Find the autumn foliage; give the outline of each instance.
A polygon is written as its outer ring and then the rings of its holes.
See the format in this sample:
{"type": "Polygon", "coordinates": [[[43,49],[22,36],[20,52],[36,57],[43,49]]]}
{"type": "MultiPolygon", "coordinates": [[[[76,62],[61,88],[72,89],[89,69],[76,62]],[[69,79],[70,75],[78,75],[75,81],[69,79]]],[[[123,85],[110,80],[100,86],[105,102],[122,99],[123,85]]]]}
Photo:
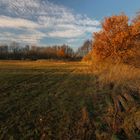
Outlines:
{"type": "Polygon", "coordinates": [[[65,55],[65,50],[62,48],[57,51],[57,55],[60,57],[65,57],[66,53],[65,55]]]}
{"type": "Polygon", "coordinates": [[[94,39],[93,46],[92,55],[95,61],[96,60],[101,61],[106,59],[113,60],[113,62],[124,61],[122,62],[127,62],[132,59],[136,56],[140,55],[140,52],[138,55],[138,53],[140,49],[139,45],[140,33],[140,18],[137,17],[133,22],[129,23],[129,20],[127,16],[123,14],[122,14],[118,16],[115,15],[115,16],[105,18],[102,24],[102,29],[100,32],[94,33],[94,39]]]}

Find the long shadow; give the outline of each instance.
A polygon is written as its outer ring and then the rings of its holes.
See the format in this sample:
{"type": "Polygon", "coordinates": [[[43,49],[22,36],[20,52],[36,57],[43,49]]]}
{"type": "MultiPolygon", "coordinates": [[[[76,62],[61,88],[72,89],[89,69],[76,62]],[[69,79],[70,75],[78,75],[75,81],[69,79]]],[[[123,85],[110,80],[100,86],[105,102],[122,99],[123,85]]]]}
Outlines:
{"type": "MultiPolygon", "coordinates": [[[[8,87],[4,89],[0,92],[6,93],[8,92],[7,96],[1,94],[0,113],[0,132],[3,137],[6,133],[10,133],[12,135],[16,137],[17,133],[19,133],[18,135],[22,136],[23,132],[25,133],[30,130],[31,131],[33,131],[37,128],[35,121],[40,118],[39,117],[40,115],[44,116],[45,115],[46,117],[50,116],[50,124],[52,123],[51,118],[51,117],[55,118],[53,120],[55,123],[60,117],[61,123],[63,119],[64,119],[66,114],[70,114],[74,116],[75,112],[80,112],[80,109],[87,104],[87,98],[89,101],[90,94],[86,93],[88,88],[92,88],[94,87],[89,87],[92,75],[87,74],[75,73],[74,74],[73,70],[70,71],[65,73],[62,71],[55,72],[53,73],[49,73],[45,74],[43,73],[34,77],[22,81],[13,87],[8,87]],[[27,130],[24,129],[29,126],[29,121],[31,121],[33,126],[34,127],[27,130]],[[37,84],[31,88],[30,87],[35,82],[37,82],[37,84]],[[31,85],[30,86],[25,88],[25,83],[29,85],[31,85]],[[15,126],[17,130],[15,132],[15,126]],[[53,115],[56,114],[55,116],[53,115]]],[[[56,123],[58,126],[59,128],[59,124],[56,123]]],[[[56,127],[55,132],[57,128],[56,127]]]]}

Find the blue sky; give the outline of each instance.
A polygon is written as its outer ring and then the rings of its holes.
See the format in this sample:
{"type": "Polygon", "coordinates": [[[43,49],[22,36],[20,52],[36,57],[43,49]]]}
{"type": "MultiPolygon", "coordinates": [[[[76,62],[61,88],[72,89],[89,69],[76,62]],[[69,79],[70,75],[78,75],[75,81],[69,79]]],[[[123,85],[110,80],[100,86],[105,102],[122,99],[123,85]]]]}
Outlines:
{"type": "Polygon", "coordinates": [[[75,0],[72,2],[71,2],[72,0],[51,0],[57,4],[59,4],[64,3],[62,4],[70,8],[75,10],[78,13],[85,14],[92,18],[101,19],[105,17],[105,16],[109,16],[113,14],[118,14],[122,12],[124,12],[128,15],[130,16],[134,16],[136,12],[140,10],[140,0],[75,0]]]}
{"type": "Polygon", "coordinates": [[[40,45],[46,45],[63,44],[67,44],[74,48],[78,48],[86,39],[91,39],[92,33],[100,30],[100,23],[105,16],[109,16],[115,14],[119,14],[122,12],[126,13],[131,19],[136,13],[136,12],[140,10],[140,0],[0,0],[0,43],[9,43],[13,41],[16,41],[23,44],[40,45]]]}

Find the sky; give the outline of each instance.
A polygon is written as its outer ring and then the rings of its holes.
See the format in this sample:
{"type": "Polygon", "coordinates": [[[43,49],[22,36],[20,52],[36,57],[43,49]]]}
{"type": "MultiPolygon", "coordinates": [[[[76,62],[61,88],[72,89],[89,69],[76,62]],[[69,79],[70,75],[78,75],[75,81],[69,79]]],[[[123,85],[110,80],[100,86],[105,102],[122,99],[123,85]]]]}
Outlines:
{"type": "Polygon", "coordinates": [[[23,44],[36,45],[45,46],[58,44],[59,45],[63,44],[67,44],[75,49],[81,46],[84,41],[88,39],[91,39],[94,32],[98,32],[101,28],[101,22],[106,16],[117,15],[123,12],[128,15],[130,19],[134,17],[136,13],[140,10],[140,0],[0,0],[0,43],[10,43],[14,41],[23,44]]]}

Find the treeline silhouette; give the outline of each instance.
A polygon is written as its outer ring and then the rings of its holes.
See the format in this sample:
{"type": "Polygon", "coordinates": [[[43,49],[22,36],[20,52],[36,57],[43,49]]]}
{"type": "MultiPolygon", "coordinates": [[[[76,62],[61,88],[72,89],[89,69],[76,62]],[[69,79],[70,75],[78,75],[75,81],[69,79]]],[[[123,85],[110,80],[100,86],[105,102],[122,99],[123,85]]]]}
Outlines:
{"type": "Polygon", "coordinates": [[[28,45],[22,46],[18,43],[17,42],[13,42],[9,45],[0,45],[0,59],[7,60],[25,60],[30,59],[28,60],[46,59],[55,59],[62,60],[60,59],[67,60],[80,60],[90,52],[92,47],[92,41],[90,40],[86,40],[81,47],[78,48],[77,51],[74,51],[73,48],[69,47],[70,46],[63,44],[65,45],[57,45],[44,47],[38,46],[30,46],[28,45]]]}
{"type": "Polygon", "coordinates": [[[24,46],[24,47],[19,45],[18,43],[14,42],[9,45],[0,45],[0,59],[11,60],[27,60],[27,59],[31,60],[44,59],[59,59],[76,60],[81,58],[78,56],[76,56],[76,54],[72,48],[67,45],[63,45],[59,46],[55,45],[55,46],[42,47],[38,46],[30,46],[28,45],[24,46]]]}

